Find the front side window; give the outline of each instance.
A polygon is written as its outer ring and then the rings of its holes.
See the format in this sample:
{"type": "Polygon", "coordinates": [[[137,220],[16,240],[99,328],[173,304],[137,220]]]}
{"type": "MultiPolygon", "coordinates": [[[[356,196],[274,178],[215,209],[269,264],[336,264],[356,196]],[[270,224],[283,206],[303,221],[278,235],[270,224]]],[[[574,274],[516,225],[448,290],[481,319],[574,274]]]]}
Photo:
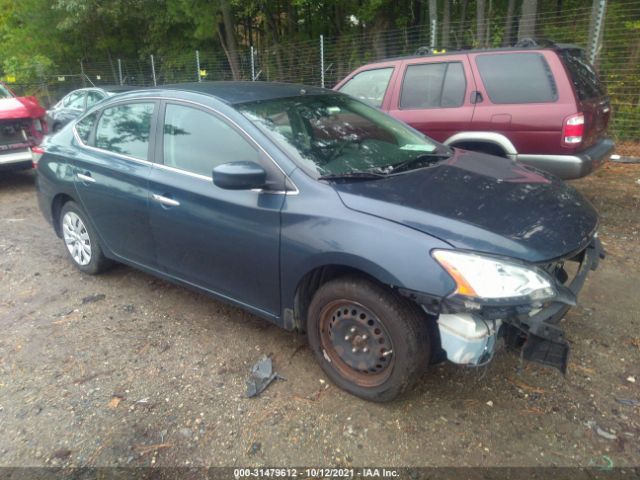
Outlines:
{"type": "Polygon", "coordinates": [[[433,158],[438,147],[437,143],[373,107],[350,97],[338,94],[308,95],[247,103],[237,107],[243,114],[268,134],[308,173],[315,178],[328,175],[339,175],[365,172],[379,174],[387,174],[397,165],[422,159],[433,158]]]}
{"type": "Polygon", "coordinates": [[[364,71],[357,74],[353,77],[344,85],[339,89],[343,93],[348,94],[366,102],[375,107],[381,107],[389,82],[393,69],[392,67],[364,71]]]}
{"type": "Polygon", "coordinates": [[[449,63],[434,63],[410,65],[407,67],[403,82],[400,103],[400,108],[407,109],[447,108],[463,106],[466,84],[463,66],[459,61],[449,63]]]}
{"type": "Polygon", "coordinates": [[[149,141],[151,123],[154,107],[154,103],[133,103],[129,104],[123,104],[107,108],[103,112],[97,125],[96,132],[95,146],[108,151],[144,160],[148,159],[149,141]]]}
{"type": "Polygon", "coordinates": [[[250,143],[228,124],[214,115],[195,108],[174,104],[168,104],[166,108],[163,139],[163,157],[165,165],[209,177],[216,166],[226,163],[238,161],[249,161],[258,162],[258,152],[250,143]]]}
{"type": "Polygon", "coordinates": [[[526,53],[490,54],[476,56],[476,63],[486,90],[492,102],[496,104],[541,103],[555,102],[558,97],[556,84],[552,72],[544,57],[537,52],[526,53]]]}
{"type": "Polygon", "coordinates": [[[95,112],[91,114],[78,121],[75,126],[75,129],[79,137],[83,143],[88,144],[90,143],[90,139],[93,128],[98,115],[99,113],[95,112]]]}

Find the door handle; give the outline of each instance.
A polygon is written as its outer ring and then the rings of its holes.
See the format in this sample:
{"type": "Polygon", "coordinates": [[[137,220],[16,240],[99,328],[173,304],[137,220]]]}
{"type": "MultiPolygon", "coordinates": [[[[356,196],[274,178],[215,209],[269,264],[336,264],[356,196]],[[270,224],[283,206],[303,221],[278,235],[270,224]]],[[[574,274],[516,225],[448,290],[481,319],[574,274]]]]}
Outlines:
{"type": "Polygon", "coordinates": [[[77,173],[77,178],[84,182],[90,183],[94,183],[97,181],[89,174],[90,175],[79,173],[77,173]]]}
{"type": "Polygon", "coordinates": [[[158,194],[152,194],[152,196],[153,200],[163,205],[168,206],[179,206],[180,202],[171,198],[166,197],[158,194]]]}

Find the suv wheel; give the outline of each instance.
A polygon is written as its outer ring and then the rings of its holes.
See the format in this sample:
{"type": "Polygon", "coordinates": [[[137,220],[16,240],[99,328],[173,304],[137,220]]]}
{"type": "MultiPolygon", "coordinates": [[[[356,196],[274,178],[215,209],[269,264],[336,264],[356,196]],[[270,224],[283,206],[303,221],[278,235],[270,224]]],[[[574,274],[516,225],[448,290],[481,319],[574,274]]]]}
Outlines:
{"type": "Polygon", "coordinates": [[[426,319],[416,307],[384,287],[364,278],[353,276],[348,276],[331,281],[321,286],[314,296],[309,307],[307,322],[307,335],[314,354],[329,378],[341,388],[363,399],[380,402],[391,400],[413,385],[429,361],[430,345],[426,319]]]}
{"type": "Polygon", "coordinates": [[[110,262],[104,255],[97,240],[97,236],[86,219],[86,215],[75,202],[69,200],[63,207],[60,216],[60,228],[68,255],[76,267],[82,271],[89,274],[97,274],[104,270],[110,262]]]}

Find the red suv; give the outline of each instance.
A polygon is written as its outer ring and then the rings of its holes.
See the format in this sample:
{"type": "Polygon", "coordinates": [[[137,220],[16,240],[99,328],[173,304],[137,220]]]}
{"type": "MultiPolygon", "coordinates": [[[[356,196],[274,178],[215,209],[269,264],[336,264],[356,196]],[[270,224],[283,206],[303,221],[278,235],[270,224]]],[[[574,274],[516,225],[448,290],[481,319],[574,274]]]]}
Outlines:
{"type": "Polygon", "coordinates": [[[585,58],[583,51],[575,45],[554,45],[550,47],[513,48],[449,52],[384,60],[358,68],[338,84],[335,89],[361,99],[385,111],[431,137],[448,145],[508,157],[548,171],[564,179],[578,178],[587,175],[601,165],[614,149],[613,141],[605,136],[610,114],[609,99],[593,68],[585,58]]]}

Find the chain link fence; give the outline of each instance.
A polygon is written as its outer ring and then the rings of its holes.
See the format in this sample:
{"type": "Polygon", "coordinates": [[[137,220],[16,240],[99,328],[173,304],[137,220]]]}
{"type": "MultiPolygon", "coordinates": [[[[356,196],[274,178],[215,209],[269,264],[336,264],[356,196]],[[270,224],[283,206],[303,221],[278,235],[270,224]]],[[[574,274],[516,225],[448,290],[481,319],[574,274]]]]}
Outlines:
{"type": "MultiPolygon", "coordinates": [[[[530,19],[515,16],[508,23],[506,16],[487,12],[485,21],[479,24],[471,11],[467,20],[450,22],[446,25],[436,23],[375,33],[363,25],[355,25],[362,31],[334,37],[313,38],[306,41],[240,49],[238,56],[239,77],[244,80],[294,82],[330,88],[350,72],[361,65],[383,58],[414,54],[419,47],[428,46],[450,49],[498,47],[513,44],[517,37],[519,22],[535,20],[535,37],[549,39],[559,43],[572,43],[582,47],[591,55],[611,98],[613,110],[610,132],[616,138],[619,154],[640,157],[640,2],[636,0],[620,0],[607,3],[602,1],[594,7],[554,10],[549,7],[530,19]]],[[[171,57],[157,55],[134,59],[115,58],[87,60],[78,64],[78,70],[67,74],[43,75],[37,83],[11,85],[17,92],[37,95],[48,106],[72,90],[81,87],[122,85],[149,86],[188,82],[234,79],[225,53],[209,51],[194,51],[171,57]]]]}

